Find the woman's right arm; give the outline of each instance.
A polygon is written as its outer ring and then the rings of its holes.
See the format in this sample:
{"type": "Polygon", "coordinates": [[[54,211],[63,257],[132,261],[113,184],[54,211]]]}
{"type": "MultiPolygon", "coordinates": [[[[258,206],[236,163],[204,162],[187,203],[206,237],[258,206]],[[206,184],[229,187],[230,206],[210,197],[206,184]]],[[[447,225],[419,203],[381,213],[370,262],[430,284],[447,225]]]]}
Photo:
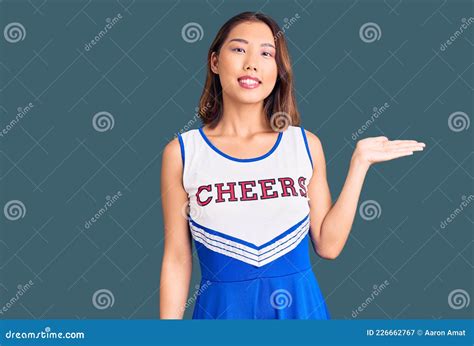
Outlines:
{"type": "Polygon", "coordinates": [[[161,191],[164,225],[164,252],[162,262],[160,284],[160,319],[182,319],[188,294],[192,270],[192,247],[185,206],[188,202],[188,196],[183,186],[182,179],[183,167],[179,142],[176,138],[167,144],[163,152],[161,179],[161,191]]]}

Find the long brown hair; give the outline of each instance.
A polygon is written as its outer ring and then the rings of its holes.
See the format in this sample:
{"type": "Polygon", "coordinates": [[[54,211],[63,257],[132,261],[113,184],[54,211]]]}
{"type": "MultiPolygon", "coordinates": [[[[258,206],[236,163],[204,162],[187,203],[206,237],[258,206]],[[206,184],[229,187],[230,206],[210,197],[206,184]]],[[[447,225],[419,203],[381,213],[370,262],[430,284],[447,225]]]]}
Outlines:
{"type": "Polygon", "coordinates": [[[259,12],[243,12],[229,19],[219,30],[210,47],[208,52],[207,75],[205,85],[199,103],[199,114],[203,123],[212,128],[216,126],[222,117],[223,113],[223,108],[222,87],[218,75],[214,74],[211,69],[211,56],[213,52],[218,54],[230,31],[238,24],[244,22],[262,22],[268,25],[272,32],[275,41],[276,51],[275,59],[278,73],[276,83],[270,95],[264,101],[264,108],[267,119],[272,128],[276,131],[280,131],[286,129],[288,125],[298,126],[300,123],[300,118],[296,103],[293,87],[293,74],[289,55],[285,38],[282,31],[276,21],[264,14],[259,12]]]}

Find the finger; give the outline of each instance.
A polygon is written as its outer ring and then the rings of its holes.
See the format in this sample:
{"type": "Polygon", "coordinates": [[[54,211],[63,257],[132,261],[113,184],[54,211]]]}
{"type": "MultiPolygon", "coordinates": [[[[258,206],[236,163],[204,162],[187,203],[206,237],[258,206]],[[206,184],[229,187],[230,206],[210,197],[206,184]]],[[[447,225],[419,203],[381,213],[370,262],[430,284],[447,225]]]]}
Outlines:
{"type": "Polygon", "coordinates": [[[394,149],[403,150],[412,150],[419,149],[423,150],[425,147],[425,145],[421,144],[400,144],[398,145],[386,146],[385,149],[390,150],[396,150],[394,149]]]}
{"type": "Polygon", "coordinates": [[[391,140],[393,141],[388,141],[387,144],[391,145],[395,145],[412,144],[421,144],[425,145],[425,143],[423,142],[419,142],[415,140],[391,140]]]}
{"type": "Polygon", "coordinates": [[[373,140],[377,142],[383,142],[388,141],[388,138],[385,136],[380,136],[376,137],[373,137],[373,140]]]}
{"type": "Polygon", "coordinates": [[[409,156],[414,154],[413,153],[412,151],[404,151],[400,152],[395,152],[385,153],[383,156],[383,161],[387,161],[391,160],[405,156],[409,156]]]}
{"type": "Polygon", "coordinates": [[[398,150],[422,150],[426,147],[424,145],[420,144],[399,144],[397,145],[382,145],[380,149],[379,147],[379,150],[387,151],[398,150]]]}
{"type": "Polygon", "coordinates": [[[414,152],[419,151],[423,151],[423,148],[405,148],[401,149],[393,149],[386,151],[386,152],[390,154],[393,153],[397,154],[397,153],[414,152]]]}
{"type": "Polygon", "coordinates": [[[417,140],[393,140],[388,142],[390,145],[407,144],[418,144],[416,143],[424,144],[424,143],[416,141],[417,140]]]}

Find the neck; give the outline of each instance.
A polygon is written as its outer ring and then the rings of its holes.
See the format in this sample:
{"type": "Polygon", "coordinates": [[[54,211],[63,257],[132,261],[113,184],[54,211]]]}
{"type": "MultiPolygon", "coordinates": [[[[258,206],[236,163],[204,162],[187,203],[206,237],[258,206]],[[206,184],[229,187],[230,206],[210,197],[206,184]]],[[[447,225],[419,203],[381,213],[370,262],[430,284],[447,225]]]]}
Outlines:
{"type": "Polygon", "coordinates": [[[264,104],[263,100],[256,103],[246,103],[236,102],[228,98],[224,93],[223,98],[224,103],[223,112],[223,116],[217,127],[222,134],[233,136],[242,137],[250,136],[258,132],[267,132],[272,130],[268,123],[264,109],[264,104]]]}

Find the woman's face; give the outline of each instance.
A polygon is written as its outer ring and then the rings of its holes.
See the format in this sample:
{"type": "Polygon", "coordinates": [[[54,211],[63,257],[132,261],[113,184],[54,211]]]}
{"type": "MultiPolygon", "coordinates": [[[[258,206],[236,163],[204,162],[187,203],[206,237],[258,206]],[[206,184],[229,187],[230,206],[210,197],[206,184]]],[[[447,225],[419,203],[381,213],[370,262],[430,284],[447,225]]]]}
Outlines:
{"type": "Polygon", "coordinates": [[[277,67],[275,57],[276,52],[274,38],[271,30],[265,23],[259,22],[244,22],[235,26],[229,33],[221,48],[218,57],[214,52],[211,58],[211,68],[213,72],[219,75],[220,80],[224,94],[229,97],[238,102],[245,103],[255,103],[262,102],[272,91],[275,85],[277,77],[277,67]]]}

